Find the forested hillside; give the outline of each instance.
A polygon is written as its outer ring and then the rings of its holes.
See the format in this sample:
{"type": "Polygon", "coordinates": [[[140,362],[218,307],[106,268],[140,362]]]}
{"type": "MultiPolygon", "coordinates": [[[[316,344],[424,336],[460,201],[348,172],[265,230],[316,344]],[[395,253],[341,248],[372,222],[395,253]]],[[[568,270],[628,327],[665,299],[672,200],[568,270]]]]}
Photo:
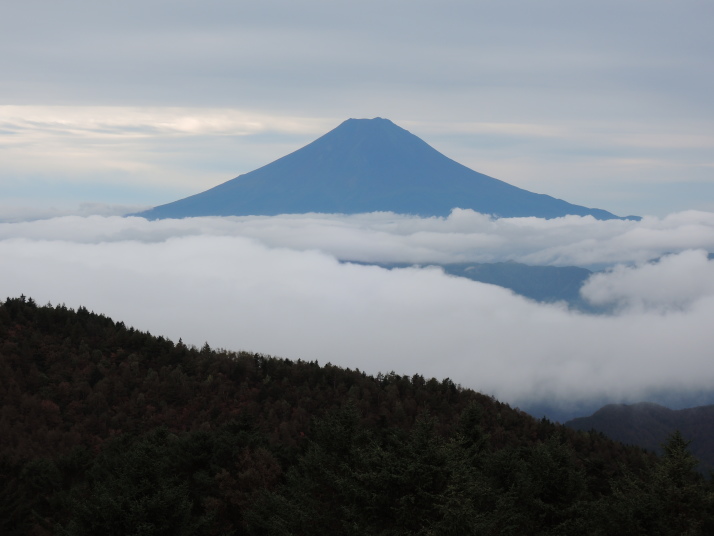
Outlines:
{"type": "Polygon", "coordinates": [[[357,370],[250,354],[191,347],[135,330],[80,307],[76,312],[63,306],[38,306],[29,298],[8,299],[0,307],[0,534],[153,534],[331,534],[714,534],[714,499],[712,483],[697,473],[685,439],[676,434],[670,438],[662,458],[606,439],[602,434],[572,430],[524,413],[450,381],[389,373],[371,377],[357,370]]]}

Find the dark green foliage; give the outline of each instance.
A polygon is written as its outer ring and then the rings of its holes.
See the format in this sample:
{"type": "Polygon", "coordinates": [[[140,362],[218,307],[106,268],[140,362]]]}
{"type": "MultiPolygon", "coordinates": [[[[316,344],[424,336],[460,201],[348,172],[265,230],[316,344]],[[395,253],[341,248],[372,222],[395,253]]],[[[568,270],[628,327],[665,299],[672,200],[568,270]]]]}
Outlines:
{"type": "Polygon", "coordinates": [[[23,297],[0,304],[0,438],[0,531],[3,535],[96,534],[368,534],[385,535],[418,534],[714,534],[714,506],[711,483],[694,471],[695,463],[682,436],[676,433],[665,446],[662,458],[606,439],[602,434],[576,431],[525,414],[491,398],[442,380],[388,373],[376,377],[330,365],[213,350],[206,344],[200,350],[134,330],[82,308],[75,312],[63,306],[39,306],[23,297]]]}
{"type": "Polygon", "coordinates": [[[249,517],[251,531],[256,534],[271,534],[277,526],[285,534],[416,534],[441,519],[442,496],[447,490],[451,475],[445,442],[434,433],[432,420],[422,417],[409,432],[393,432],[381,438],[360,426],[360,416],[353,406],[348,405],[330,413],[315,423],[314,434],[305,454],[287,474],[285,484],[275,492],[264,494],[249,517]]]}
{"type": "Polygon", "coordinates": [[[206,517],[193,514],[187,483],[176,474],[174,467],[177,450],[166,430],[162,429],[135,441],[128,437],[114,443],[100,455],[87,473],[84,485],[76,487],[70,501],[71,520],[60,533],[73,536],[98,534],[111,535],[185,535],[196,534],[209,521],[206,517]]]}
{"type": "Polygon", "coordinates": [[[663,446],[665,454],[642,475],[626,474],[614,483],[612,495],[603,499],[600,504],[605,529],[602,534],[612,533],[617,528],[624,533],[636,535],[658,534],[663,535],[702,534],[714,534],[714,496],[711,485],[695,469],[698,461],[687,451],[688,442],[684,440],[679,432],[674,432],[663,446]]]}

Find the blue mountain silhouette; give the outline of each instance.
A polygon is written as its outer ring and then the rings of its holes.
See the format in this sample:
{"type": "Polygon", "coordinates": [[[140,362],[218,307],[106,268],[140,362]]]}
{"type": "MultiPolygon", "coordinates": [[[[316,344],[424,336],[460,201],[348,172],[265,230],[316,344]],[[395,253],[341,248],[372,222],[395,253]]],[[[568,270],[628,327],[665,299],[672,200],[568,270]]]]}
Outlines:
{"type": "Polygon", "coordinates": [[[200,216],[263,215],[316,212],[349,214],[380,211],[427,216],[447,216],[453,208],[471,209],[498,217],[531,216],[553,218],[568,215],[591,215],[599,219],[618,218],[610,212],[571,204],[547,195],[533,193],[472,170],[443,155],[416,136],[385,118],[350,119],[308,145],[263,167],[235,178],[206,191],[138,214],[149,219],[176,218],[200,216]]]}

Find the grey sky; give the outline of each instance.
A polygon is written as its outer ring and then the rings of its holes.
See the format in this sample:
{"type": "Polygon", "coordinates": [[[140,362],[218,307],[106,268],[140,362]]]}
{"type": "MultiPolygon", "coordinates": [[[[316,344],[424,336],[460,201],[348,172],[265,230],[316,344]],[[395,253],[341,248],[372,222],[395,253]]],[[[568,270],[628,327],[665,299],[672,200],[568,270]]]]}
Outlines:
{"type": "Polygon", "coordinates": [[[349,117],[387,116],[459,162],[518,186],[622,214],[661,214],[691,208],[714,209],[714,71],[712,67],[714,4],[707,1],[557,1],[347,2],[321,1],[288,2],[30,1],[3,5],[0,40],[0,207],[71,207],[83,202],[140,205],[155,205],[201,191],[295,150],[349,117]]]}

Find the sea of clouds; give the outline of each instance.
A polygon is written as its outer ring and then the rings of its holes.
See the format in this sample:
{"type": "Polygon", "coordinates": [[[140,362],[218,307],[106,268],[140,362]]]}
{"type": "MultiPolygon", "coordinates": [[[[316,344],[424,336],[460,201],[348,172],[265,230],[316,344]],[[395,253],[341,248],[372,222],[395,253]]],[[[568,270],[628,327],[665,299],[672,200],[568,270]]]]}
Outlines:
{"type": "Polygon", "coordinates": [[[0,296],[26,295],[41,303],[81,305],[147,332],[192,344],[259,352],[293,359],[316,360],[367,371],[445,377],[519,406],[546,401],[566,404],[591,400],[638,402],[654,392],[681,390],[709,391],[714,383],[711,350],[714,346],[714,263],[707,254],[714,251],[714,213],[692,211],[634,221],[598,221],[590,217],[494,219],[468,210],[456,210],[447,218],[424,218],[383,213],[348,216],[315,214],[266,217],[195,218],[152,221],[134,217],[102,216],[68,216],[43,220],[0,223],[0,296]],[[583,296],[596,304],[612,306],[613,314],[591,315],[569,310],[565,304],[537,304],[502,288],[451,276],[429,264],[456,262],[496,262],[508,260],[539,265],[575,265],[601,269],[582,287],[583,296]],[[415,263],[418,267],[390,270],[359,263],[415,263]]]}

